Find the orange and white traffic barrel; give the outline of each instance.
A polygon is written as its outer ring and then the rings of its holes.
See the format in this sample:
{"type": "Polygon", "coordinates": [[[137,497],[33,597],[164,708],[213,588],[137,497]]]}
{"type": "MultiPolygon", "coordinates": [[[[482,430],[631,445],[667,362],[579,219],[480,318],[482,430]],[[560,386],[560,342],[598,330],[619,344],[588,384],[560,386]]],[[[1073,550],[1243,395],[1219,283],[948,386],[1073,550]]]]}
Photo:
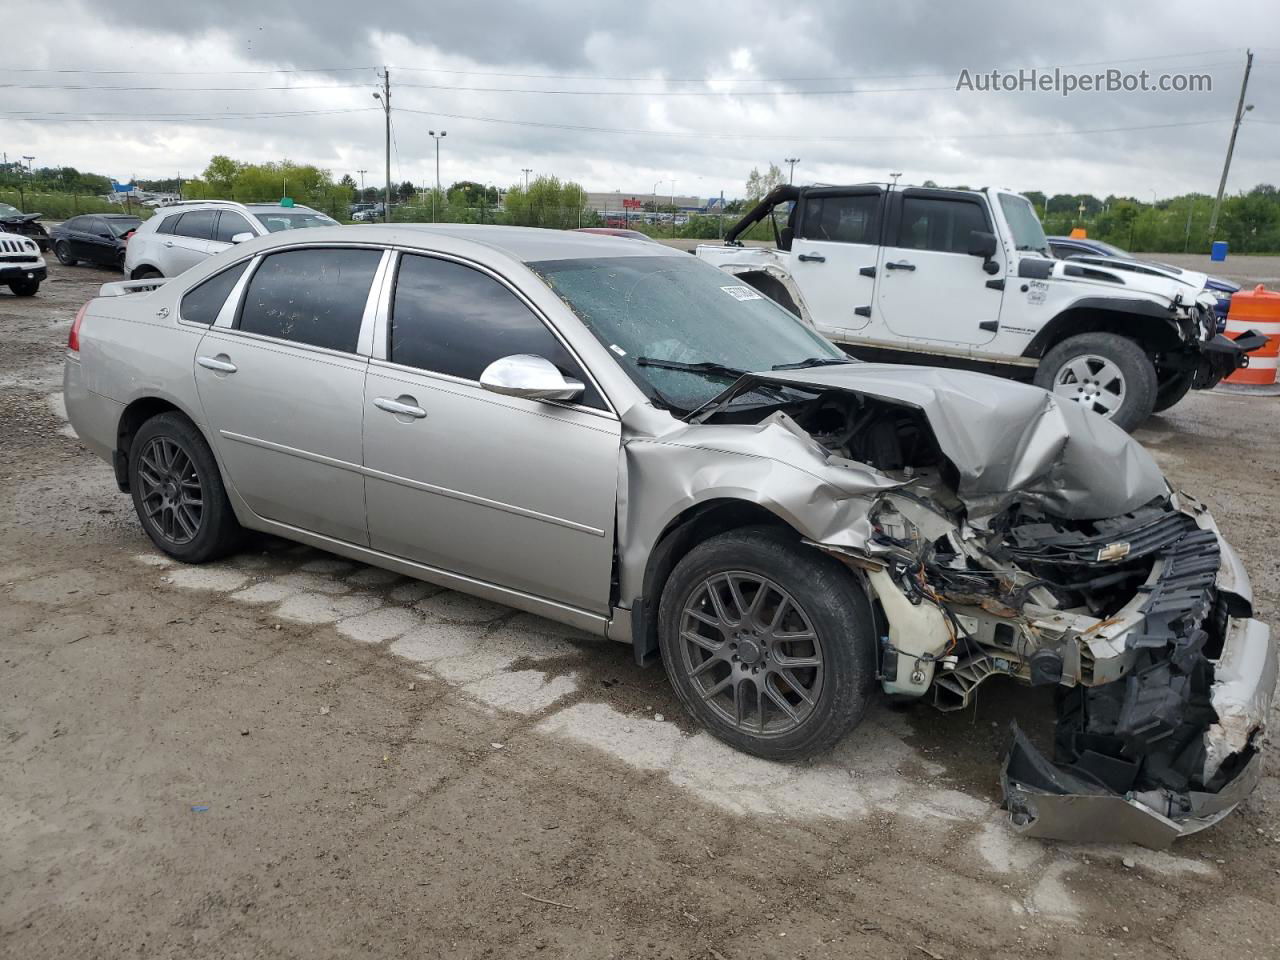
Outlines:
{"type": "Polygon", "coordinates": [[[1265,345],[1248,354],[1249,365],[1236,371],[1224,379],[1227,383],[1252,386],[1269,386],[1277,383],[1277,362],[1280,357],[1280,293],[1267,290],[1260,283],[1251,292],[1239,291],[1232,295],[1225,331],[1226,336],[1233,339],[1253,329],[1269,338],[1265,345]]]}

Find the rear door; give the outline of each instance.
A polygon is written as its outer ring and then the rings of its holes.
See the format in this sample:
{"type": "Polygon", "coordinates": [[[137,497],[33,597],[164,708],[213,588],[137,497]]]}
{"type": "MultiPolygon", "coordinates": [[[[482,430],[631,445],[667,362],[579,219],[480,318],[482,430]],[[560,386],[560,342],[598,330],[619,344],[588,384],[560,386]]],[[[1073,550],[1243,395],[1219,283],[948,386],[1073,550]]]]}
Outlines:
{"type": "Polygon", "coordinates": [[[67,221],[63,226],[71,252],[73,258],[92,262],[94,258],[93,248],[89,238],[92,222],[96,218],[89,216],[79,216],[67,221]]]}
{"type": "Polygon", "coordinates": [[[182,213],[174,225],[172,234],[161,236],[161,271],[167,277],[175,276],[203,261],[209,254],[209,243],[213,234],[218,210],[194,210],[182,213]]]}
{"type": "Polygon", "coordinates": [[[442,257],[402,253],[383,334],[375,334],[364,405],[369,531],[373,548],[521,592],[603,614],[609,608],[621,425],[573,354],[528,301],[502,279],[477,266],[442,257]],[[538,354],[588,386],[577,402],[546,402],[496,394],[480,387],[479,375],[492,361],[514,354],[538,354]]]}
{"type": "Polygon", "coordinates": [[[368,360],[360,336],[382,275],[383,250],[369,247],[300,247],[263,255],[245,280],[238,310],[224,310],[199,345],[194,374],[211,435],[235,490],[255,513],[266,519],[354,544],[368,545],[361,461],[364,384],[368,360]]]}
{"type": "Polygon", "coordinates": [[[792,247],[792,274],[818,329],[837,338],[869,324],[874,301],[875,278],[882,219],[883,189],[872,186],[854,189],[815,190],[807,192],[802,200],[792,247]]]}
{"type": "Polygon", "coordinates": [[[886,326],[896,337],[956,345],[978,345],[994,339],[998,329],[1005,262],[1003,247],[999,244],[995,258],[998,269],[993,275],[984,271],[982,259],[968,254],[972,231],[995,232],[987,207],[980,197],[957,191],[908,189],[891,195],[886,236],[877,267],[877,307],[886,326]]]}

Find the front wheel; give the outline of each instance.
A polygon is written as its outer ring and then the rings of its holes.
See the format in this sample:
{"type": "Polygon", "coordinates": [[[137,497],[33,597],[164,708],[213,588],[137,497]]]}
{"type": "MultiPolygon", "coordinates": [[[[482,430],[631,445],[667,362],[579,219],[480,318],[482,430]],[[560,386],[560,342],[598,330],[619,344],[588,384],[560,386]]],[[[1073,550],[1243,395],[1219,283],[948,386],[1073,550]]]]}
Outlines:
{"type": "Polygon", "coordinates": [[[1137,343],[1123,336],[1107,333],[1085,333],[1064,340],[1047,353],[1038,366],[1034,381],[1036,385],[1049,390],[1061,401],[1073,401],[1111,421],[1126,431],[1131,430],[1146,420],[1153,412],[1157,390],[1157,380],[1153,362],[1137,343]]]}
{"type": "Polygon", "coordinates": [[[67,241],[63,240],[57,242],[54,247],[55,254],[60,263],[66,266],[73,266],[78,263],[77,259],[72,256],[70,246],[67,241]]]}
{"type": "Polygon", "coordinates": [[[1154,412],[1161,412],[1174,406],[1183,399],[1192,387],[1194,379],[1194,372],[1184,372],[1172,374],[1161,380],[1157,389],[1154,407],[1154,412]]]}
{"type": "Polygon", "coordinates": [[[179,413],[165,413],[152,418],[139,429],[131,444],[128,467],[130,487],[137,514],[150,539],[165,553],[184,562],[198,564],[222,557],[236,548],[242,532],[229,503],[213,453],[191,421],[179,413]]]}
{"type": "Polygon", "coordinates": [[[790,531],[753,526],[716,536],[695,547],[673,570],[661,596],[659,640],[666,672],[677,696],[686,710],[715,736],[739,750],[772,760],[798,760],[828,750],[860,722],[871,695],[874,678],[875,631],[867,596],[852,574],[832,559],[803,544],[790,531]]]}
{"type": "Polygon", "coordinates": [[[40,284],[40,280],[23,280],[9,283],[10,290],[15,296],[22,297],[30,297],[35,295],[38,291],[40,284]]]}

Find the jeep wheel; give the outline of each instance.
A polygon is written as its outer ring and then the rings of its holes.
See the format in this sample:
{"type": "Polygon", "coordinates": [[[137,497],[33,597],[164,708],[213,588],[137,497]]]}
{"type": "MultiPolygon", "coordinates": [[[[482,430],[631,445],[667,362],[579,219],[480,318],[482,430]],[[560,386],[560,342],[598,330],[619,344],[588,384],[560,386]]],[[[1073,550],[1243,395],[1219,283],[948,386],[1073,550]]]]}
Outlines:
{"type": "Polygon", "coordinates": [[[40,280],[22,280],[9,283],[10,290],[15,296],[22,297],[30,297],[35,295],[38,291],[40,284],[40,280]]]}
{"type": "Polygon", "coordinates": [[[1123,429],[1131,430],[1147,419],[1153,411],[1157,392],[1157,379],[1153,363],[1139,345],[1126,337],[1107,333],[1086,333],[1069,338],[1058,344],[1041,360],[1035,376],[1035,384],[1054,393],[1059,399],[1073,401],[1110,420],[1123,429]]]}
{"type": "Polygon", "coordinates": [[[659,638],[664,665],[675,692],[686,710],[716,737],[745,752],[773,760],[798,760],[829,749],[859,723],[870,698],[874,680],[875,630],[866,594],[850,573],[831,558],[801,544],[791,531],[757,527],[731,531],[698,544],[674,569],[663,591],[659,611],[659,638]]]}
{"type": "Polygon", "coordinates": [[[66,266],[75,266],[78,262],[75,258],[71,256],[71,249],[69,243],[64,240],[60,240],[54,246],[54,251],[56,256],[60,263],[66,266]]]}
{"type": "Polygon", "coordinates": [[[1194,379],[1194,372],[1183,372],[1167,375],[1158,385],[1154,407],[1154,412],[1160,412],[1172,407],[1182,400],[1191,389],[1194,379]]]}

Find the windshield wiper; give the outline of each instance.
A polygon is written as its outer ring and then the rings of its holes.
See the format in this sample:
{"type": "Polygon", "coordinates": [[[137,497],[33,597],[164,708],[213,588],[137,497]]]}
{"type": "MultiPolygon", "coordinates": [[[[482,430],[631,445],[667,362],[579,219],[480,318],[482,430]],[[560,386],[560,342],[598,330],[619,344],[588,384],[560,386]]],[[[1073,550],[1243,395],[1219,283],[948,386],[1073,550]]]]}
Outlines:
{"type": "Polygon", "coordinates": [[[738,378],[750,372],[732,367],[712,361],[686,362],[641,356],[636,359],[636,364],[642,366],[648,366],[666,369],[698,373],[703,373],[727,377],[738,378]]]}
{"type": "Polygon", "coordinates": [[[773,371],[795,370],[834,365],[842,365],[854,362],[851,358],[823,357],[813,357],[793,362],[778,364],[771,367],[773,371]]]}

